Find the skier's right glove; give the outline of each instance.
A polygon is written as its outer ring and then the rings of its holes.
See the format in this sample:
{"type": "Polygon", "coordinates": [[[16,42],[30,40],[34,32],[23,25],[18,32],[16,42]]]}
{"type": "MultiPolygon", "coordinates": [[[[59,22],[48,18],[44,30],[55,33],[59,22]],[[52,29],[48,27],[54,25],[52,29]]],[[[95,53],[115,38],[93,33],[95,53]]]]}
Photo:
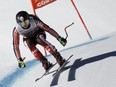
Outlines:
{"type": "Polygon", "coordinates": [[[67,40],[64,38],[60,36],[56,39],[64,46],[67,44],[67,40]]]}
{"type": "Polygon", "coordinates": [[[18,62],[18,66],[21,68],[27,67],[26,66],[24,62],[24,59],[26,58],[19,58],[18,62]]]}

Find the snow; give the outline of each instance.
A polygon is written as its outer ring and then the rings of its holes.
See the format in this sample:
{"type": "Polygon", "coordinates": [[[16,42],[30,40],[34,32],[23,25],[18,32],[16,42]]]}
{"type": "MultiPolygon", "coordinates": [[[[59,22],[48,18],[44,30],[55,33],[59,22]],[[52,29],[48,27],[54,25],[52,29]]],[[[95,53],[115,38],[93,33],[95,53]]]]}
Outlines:
{"type": "MultiPolygon", "coordinates": [[[[45,87],[62,87],[66,86],[68,87],[72,86],[87,87],[115,87],[116,83],[115,84],[116,77],[115,73],[116,69],[115,70],[116,62],[115,64],[116,58],[116,49],[115,51],[116,45],[114,44],[116,41],[116,33],[113,33],[100,38],[95,39],[76,46],[65,49],[60,51],[63,57],[68,58],[72,53],[73,55],[73,56],[70,60],[70,61],[65,67],[62,73],[61,72],[59,78],[55,77],[52,77],[52,73],[43,77],[42,79],[36,82],[35,81],[36,78],[41,76],[42,75],[44,71],[41,65],[38,61],[34,59],[27,62],[26,63],[27,67],[24,69],[20,69],[16,66],[17,67],[10,67],[11,71],[9,71],[10,73],[5,75],[4,78],[1,79],[0,83],[2,86],[3,87],[18,87],[22,86],[22,87],[26,86],[31,87],[36,87],[40,86],[45,87]]],[[[49,55],[48,57],[47,55],[48,60],[54,63],[55,63],[53,56],[49,55]]],[[[58,68],[58,65],[56,65],[49,71],[51,72],[58,68]]]]}
{"type": "MultiPolygon", "coordinates": [[[[60,74],[59,78],[55,77],[51,77],[53,73],[47,75],[37,82],[35,82],[35,79],[43,74],[44,70],[40,62],[36,60],[27,48],[23,45],[22,40],[20,45],[22,57],[26,57],[26,68],[22,69],[18,68],[17,63],[17,61],[14,55],[12,45],[12,30],[16,23],[15,20],[15,16],[17,12],[21,10],[25,10],[31,13],[33,13],[32,11],[31,4],[29,0],[18,0],[20,1],[14,0],[11,1],[6,0],[0,1],[1,5],[0,6],[1,13],[0,14],[0,20],[1,27],[0,25],[1,30],[0,35],[1,40],[0,49],[0,59],[1,57],[0,66],[1,66],[0,71],[0,87],[40,87],[38,86],[45,87],[52,87],[50,86],[57,87],[68,87],[72,86],[81,87],[115,87],[116,85],[115,80],[116,82],[116,73],[115,75],[116,67],[115,69],[116,63],[115,64],[116,58],[116,44],[115,46],[116,40],[116,23],[115,25],[116,19],[114,18],[116,14],[115,8],[116,10],[115,0],[101,0],[103,1],[97,0],[75,0],[76,5],[79,11],[93,38],[91,41],[85,30],[82,24],[71,3],[70,0],[65,1],[59,0],[49,5],[39,9],[36,11],[39,17],[46,23],[51,27],[55,29],[61,36],[65,37],[65,34],[63,29],[68,25],[74,22],[74,26],[73,24],[68,30],[69,37],[67,38],[68,42],[66,46],[62,47],[58,41],[54,38],[48,34],[48,38],[47,36],[48,41],[52,42],[60,52],[64,58],[68,58],[71,54],[75,55],[70,59],[70,62],[64,67],[66,67],[64,71],[60,74]]],[[[47,56],[47,58],[50,62],[55,63],[55,59],[50,55],[47,56]]],[[[59,66],[57,65],[50,70],[53,71],[59,66]]],[[[38,46],[42,52],[43,49],[44,48],[42,48],[38,46]]]]}

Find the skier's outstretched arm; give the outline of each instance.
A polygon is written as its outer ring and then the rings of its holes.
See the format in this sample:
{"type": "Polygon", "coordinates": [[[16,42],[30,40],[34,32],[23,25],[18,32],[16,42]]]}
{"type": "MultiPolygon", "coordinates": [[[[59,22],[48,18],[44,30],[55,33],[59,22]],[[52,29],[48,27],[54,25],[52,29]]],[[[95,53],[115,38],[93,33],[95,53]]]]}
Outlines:
{"type": "Polygon", "coordinates": [[[59,35],[55,30],[49,27],[49,26],[42,22],[38,22],[37,26],[38,25],[40,27],[53,36],[64,46],[67,44],[67,40],[59,35]]]}
{"type": "Polygon", "coordinates": [[[15,29],[17,28],[14,28],[13,33],[13,46],[15,55],[18,61],[21,56],[20,54],[19,43],[19,34],[17,30],[15,29]]]}
{"type": "Polygon", "coordinates": [[[24,68],[25,66],[24,60],[21,56],[19,47],[20,37],[20,36],[17,30],[16,31],[16,26],[13,31],[13,46],[15,55],[18,61],[18,65],[20,68],[24,68]]]}

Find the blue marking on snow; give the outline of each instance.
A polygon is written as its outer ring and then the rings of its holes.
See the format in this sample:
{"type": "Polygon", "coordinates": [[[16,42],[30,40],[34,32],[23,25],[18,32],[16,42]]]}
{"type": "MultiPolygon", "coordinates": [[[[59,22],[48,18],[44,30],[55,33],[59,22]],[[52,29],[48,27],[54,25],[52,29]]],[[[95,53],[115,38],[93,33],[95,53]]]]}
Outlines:
{"type": "Polygon", "coordinates": [[[32,68],[38,64],[38,62],[35,58],[34,60],[28,61],[26,64],[26,68],[22,69],[20,68],[16,68],[13,72],[9,73],[6,77],[3,77],[5,78],[1,80],[0,83],[0,87],[11,87],[13,84],[14,83],[18,80],[17,79],[21,78],[26,72],[29,72],[31,68],[32,68]]]}
{"type": "MultiPolygon", "coordinates": [[[[36,59],[26,62],[26,68],[23,69],[17,68],[12,72],[10,73],[0,81],[0,87],[11,87],[17,80],[18,79],[22,77],[25,73],[30,71],[30,69],[37,65],[38,64],[39,64],[37,60],[36,59]]],[[[71,47],[60,51],[60,52],[63,51],[77,47],[78,47],[89,44],[94,43],[96,42],[105,40],[109,38],[110,37],[103,37],[105,38],[101,38],[96,40],[89,41],[85,43],[71,47]]],[[[48,54],[48,56],[49,56],[49,55],[48,54]]]]}

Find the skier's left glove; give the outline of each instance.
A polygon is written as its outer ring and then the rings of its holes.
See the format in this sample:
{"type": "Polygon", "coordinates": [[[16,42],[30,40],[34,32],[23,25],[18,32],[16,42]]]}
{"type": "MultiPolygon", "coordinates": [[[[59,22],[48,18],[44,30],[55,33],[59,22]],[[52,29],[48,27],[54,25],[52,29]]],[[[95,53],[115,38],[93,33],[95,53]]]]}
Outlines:
{"type": "Polygon", "coordinates": [[[18,62],[18,66],[21,68],[25,68],[26,66],[24,62],[24,59],[26,58],[19,58],[18,62]]]}
{"type": "Polygon", "coordinates": [[[64,38],[60,36],[56,39],[64,46],[67,44],[67,40],[64,38]]]}

